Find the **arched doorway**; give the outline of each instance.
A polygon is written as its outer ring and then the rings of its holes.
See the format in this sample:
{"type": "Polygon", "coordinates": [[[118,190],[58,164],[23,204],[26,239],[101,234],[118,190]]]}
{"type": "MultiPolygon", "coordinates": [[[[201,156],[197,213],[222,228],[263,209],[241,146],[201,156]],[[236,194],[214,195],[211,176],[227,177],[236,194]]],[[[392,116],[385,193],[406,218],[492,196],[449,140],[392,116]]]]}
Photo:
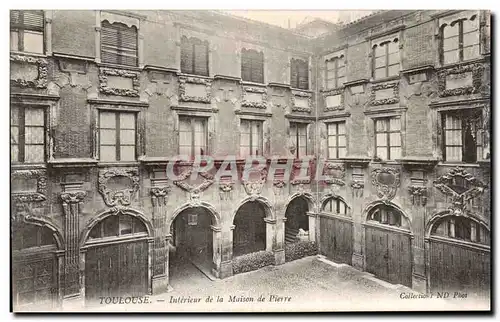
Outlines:
{"type": "Polygon", "coordinates": [[[58,299],[58,287],[57,277],[58,267],[55,253],[58,249],[57,241],[55,237],[54,231],[46,227],[33,224],[20,223],[13,226],[12,255],[13,263],[12,267],[13,287],[13,305],[16,311],[45,310],[49,310],[56,307],[58,299]]]}
{"type": "Polygon", "coordinates": [[[148,242],[149,236],[147,227],[142,220],[135,216],[119,212],[110,215],[96,223],[89,232],[85,245],[85,296],[86,304],[91,304],[101,297],[110,296],[141,296],[147,294],[149,282],[148,267],[149,251],[148,242]]]}
{"type": "Polygon", "coordinates": [[[429,245],[430,279],[429,283],[431,291],[451,291],[449,292],[461,291],[469,293],[487,293],[490,289],[490,234],[488,228],[483,224],[473,219],[461,216],[445,215],[433,221],[430,231],[429,245]]]}
{"type": "Polygon", "coordinates": [[[285,226],[285,243],[292,243],[296,242],[300,240],[299,235],[300,228],[305,232],[309,232],[309,219],[307,215],[307,211],[309,211],[309,207],[308,202],[303,196],[298,196],[293,199],[288,205],[286,209],[285,215],[286,219],[285,226]]]}
{"type": "Polygon", "coordinates": [[[339,197],[332,196],[323,201],[320,214],[320,253],[335,262],[340,263],[352,264],[353,224],[347,204],[339,197]]]}
{"type": "Polygon", "coordinates": [[[171,242],[173,249],[170,255],[169,264],[170,280],[178,279],[192,271],[192,264],[206,275],[212,277],[212,271],[215,267],[213,261],[213,231],[210,227],[216,225],[214,218],[210,211],[204,207],[195,207],[182,210],[175,218],[170,228],[172,237],[171,242]]]}
{"type": "Polygon", "coordinates": [[[365,243],[366,271],[372,273],[379,278],[395,284],[401,284],[410,287],[412,286],[412,263],[411,240],[410,223],[400,210],[390,205],[384,204],[377,204],[368,211],[367,218],[365,225],[365,243]]]}
{"type": "Polygon", "coordinates": [[[233,256],[237,256],[260,251],[266,249],[266,224],[264,220],[266,217],[266,212],[262,204],[257,201],[249,201],[240,206],[235,216],[233,223],[235,227],[233,234],[233,256]]]}

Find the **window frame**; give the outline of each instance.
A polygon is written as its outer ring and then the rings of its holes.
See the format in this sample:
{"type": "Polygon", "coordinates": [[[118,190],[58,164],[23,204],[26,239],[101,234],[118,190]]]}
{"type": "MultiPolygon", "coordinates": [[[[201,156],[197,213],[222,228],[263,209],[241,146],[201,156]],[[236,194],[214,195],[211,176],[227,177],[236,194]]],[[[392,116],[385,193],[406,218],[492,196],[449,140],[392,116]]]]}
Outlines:
{"type": "Polygon", "coordinates": [[[181,38],[180,53],[180,69],[181,73],[186,74],[199,76],[206,77],[210,77],[210,44],[208,40],[202,40],[196,37],[189,37],[184,34],[181,38]],[[205,45],[206,74],[201,74],[196,72],[196,58],[197,56],[196,45],[205,45]],[[191,70],[185,70],[186,66],[185,65],[183,69],[183,51],[186,47],[190,47],[191,55],[191,70]],[[186,44],[182,43],[186,41],[186,44]]]}
{"type": "Polygon", "coordinates": [[[378,149],[383,148],[387,149],[387,158],[381,160],[388,161],[394,161],[395,159],[391,157],[390,151],[392,147],[400,147],[400,159],[403,154],[403,138],[402,134],[403,132],[402,128],[403,126],[402,121],[402,117],[398,116],[387,116],[385,117],[374,118],[374,137],[375,143],[374,147],[375,147],[374,155],[379,158],[378,149]],[[400,146],[395,145],[391,145],[390,135],[394,133],[399,133],[400,139],[400,146]],[[377,122],[382,121],[386,122],[386,127],[387,125],[388,130],[383,132],[377,132],[377,122]],[[390,119],[399,119],[400,125],[398,130],[392,130],[390,127],[390,119]],[[377,134],[382,134],[382,133],[386,134],[385,146],[378,146],[377,134]]]}
{"type": "MultiPolygon", "coordinates": [[[[17,104],[13,103],[15,104],[11,104],[11,108],[10,112],[12,113],[12,109],[13,107],[17,108],[18,112],[17,119],[18,117],[18,124],[16,125],[10,124],[11,131],[13,127],[17,127],[18,131],[17,135],[18,137],[18,143],[16,144],[18,148],[18,159],[14,161],[11,154],[10,158],[12,164],[39,164],[47,162],[48,144],[47,136],[47,132],[49,127],[49,114],[47,110],[46,106],[35,105],[27,104],[17,104]],[[26,162],[25,154],[26,142],[26,136],[25,111],[27,108],[38,109],[42,110],[44,123],[43,128],[43,144],[28,144],[31,145],[43,145],[43,160],[34,162],[26,162]]],[[[27,126],[32,127],[40,128],[43,126],[27,126]]],[[[10,147],[12,148],[13,143],[10,143],[10,147]]],[[[12,134],[10,132],[10,137],[12,134]]]]}
{"type": "Polygon", "coordinates": [[[401,71],[401,61],[400,36],[393,36],[378,42],[372,44],[372,61],[371,59],[372,67],[372,80],[380,80],[388,78],[397,77],[401,71]],[[395,53],[390,53],[390,43],[395,43],[398,49],[397,52],[398,61],[397,64],[388,64],[390,63],[389,59],[390,55],[395,53]],[[383,69],[386,71],[382,77],[376,77],[376,71],[382,69],[381,67],[377,68],[376,65],[376,59],[384,56],[385,60],[383,69]],[[389,75],[389,68],[392,66],[399,66],[398,70],[398,74],[394,75],[389,75]],[[376,49],[383,46],[385,50],[383,56],[376,57],[376,49]]]}
{"type": "MultiPolygon", "coordinates": [[[[243,122],[248,122],[249,124],[249,140],[248,147],[250,150],[250,154],[246,155],[242,155],[241,152],[242,142],[241,137],[243,133],[240,131],[239,153],[242,157],[255,156],[263,156],[264,154],[264,150],[263,152],[264,146],[264,128],[263,130],[264,125],[264,121],[256,119],[240,119],[240,124],[243,122]],[[260,142],[258,142],[259,146],[257,147],[261,152],[257,154],[253,154],[253,149],[255,148],[253,144],[253,124],[259,124],[260,128],[259,139],[260,142]]],[[[240,128],[241,130],[241,125],[240,128]]]]}
{"type": "Polygon", "coordinates": [[[137,161],[138,155],[138,145],[139,141],[137,136],[138,132],[138,114],[136,111],[132,111],[110,110],[103,109],[98,111],[97,125],[98,135],[98,143],[97,143],[99,154],[99,162],[133,162],[137,161]],[[134,149],[135,151],[134,156],[134,160],[121,160],[121,146],[133,146],[130,144],[120,144],[121,131],[120,122],[120,114],[130,114],[134,116],[134,123],[135,127],[134,130],[134,149]],[[115,128],[112,129],[115,131],[115,144],[105,144],[104,146],[115,146],[115,160],[102,161],[102,157],[101,148],[103,146],[102,141],[101,134],[101,129],[107,130],[111,130],[111,128],[101,128],[101,113],[113,113],[115,117],[115,128]]]}
{"type": "Polygon", "coordinates": [[[98,242],[102,240],[113,239],[120,239],[132,237],[143,236],[148,236],[148,230],[146,225],[139,219],[133,215],[125,214],[124,216],[112,215],[106,217],[101,220],[89,231],[86,243],[98,242]],[[111,219],[115,219],[117,222],[116,228],[117,227],[116,235],[104,236],[104,222],[111,219]],[[126,233],[122,234],[120,228],[120,220],[126,220],[124,218],[131,219],[131,233],[126,233]],[[138,222],[145,229],[135,233],[135,227],[138,222]],[[98,237],[91,237],[94,230],[98,231],[98,237]]]}
{"type": "Polygon", "coordinates": [[[327,131],[327,155],[328,159],[340,159],[339,152],[339,148],[345,148],[345,155],[349,154],[348,153],[347,130],[347,121],[345,120],[338,120],[340,121],[335,121],[326,123],[327,131]],[[340,136],[344,136],[345,140],[345,146],[339,146],[339,138],[340,136]],[[335,137],[336,145],[337,146],[330,146],[329,142],[331,136],[335,137]],[[343,123],[344,125],[344,134],[339,134],[339,125],[343,123]],[[334,135],[330,135],[329,127],[334,125],[335,127],[335,133],[334,135]],[[335,157],[330,156],[330,150],[331,148],[335,148],[335,157]]]}
{"type": "Polygon", "coordinates": [[[10,9],[10,20],[9,29],[11,33],[14,31],[18,34],[17,44],[18,48],[15,50],[10,49],[10,51],[26,53],[31,54],[45,55],[47,50],[46,35],[47,30],[45,21],[46,19],[46,12],[43,10],[23,10],[15,9],[17,10],[10,9]],[[42,40],[42,45],[41,52],[29,52],[24,50],[24,34],[25,30],[39,32],[41,32],[42,40]],[[28,29],[24,23],[24,13],[27,11],[36,11],[41,12],[42,16],[42,27],[32,29],[28,29]],[[18,11],[20,19],[20,24],[14,24],[12,20],[12,12],[18,11]]]}
{"type": "MultiPolygon", "coordinates": [[[[128,25],[122,22],[118,21],[114,21],[112,22],[106,19],[101,20],[100,45],[100,58],[102,63],[116,65],[132,67],[139,67],[139,29],[137,26],[133,25],[129,27],[128,25]],[[113,25],[117,24],[119,25],[123,25],[129,29],[135,29],[136,37],[136,41],[135,45],[136,47],[135,52],[135,56],[125,55],[124,51],[132,51],[129,49],[125,49],[119,46],[116,49],[116,53],[109,51],[107,51],[117,56],[117,63],[105,61],[103,59],[103,51],[106,51],[104,47],[110,45],[105,45],[103,41],[103,32],[104,28],[108,28],[102,24],[106,22],[110,25],[109,29],[112,29],[113,25]],[[135,64],[132,65],[123,63],[123,57],[124,55],[128,57],[135,57],[135,64]]],[[[119,28],[114,29],[117,33],[118,38],[116,39],[119,44],[121,44],[122,40],[120,36],[122,35],[122,30],[119,28]]]]}
{"type": "Polygon", "coordinates": [[[340,198],[338,197],[330,197],[324,201],[322,207],[321,206],[321,211],[325,213],[332,213],[338,215],[345,216],[349,216],[349,208],[346,202],[340,198]],[[345,212],[343,213],[342,213],[336,210],[339,209],[339,211],[342,207],[340,206],[343,204],[345,212]],[[335,210],[333,210],[333,205],[335,202],[335,210]],[[327,208],[326,210],[328,204],[329,206],[329,211],[327,208]]]}
{"type": "MultiPolygon", "coordinates": [[[[290,122],[290,132],[292,132],[292,128],[295,128],[295,138],[293,138],[295,142],[294,142],[296,147],[295,156],[298,159],[309,154],[307,153],[308,149],[308,137],[309,139],[308,130],[308,123],[296,122],[290,122]],[[299,152],[300,150],[300,139],[301,135],[299,133],[299,128],[304,126],[305,130],[305,139],[304,137],[305,143],[305,147],[304,145],[305,150],[305,154],[301,156],[299,152]]],[[[290,137],[292,137],[291,134],[290,137]]]]}
{"type": "Polygon", "coordinates": [[[309,90],[310,84],[309,85],[310,80],[309,69],[309,62],[307,59],[297,58],[292,58],[290,61],[290,84],[292,88],[302,90],[309,90]],[[304,74],[306,78],[306,84],[305,88],[300,87],[300,83],[301,75],[300,73],[301,69],[300,70],[301,65],[305,66],[305,72],[304,74]],[[296,70],[296,76],[294,79],[293,74],[294,76],[294,70],[296,70]]]}
{"type": "MultiPolygon", "coordinates": [[[[481,58],[481,36],[481,32],[480,15],[477,13],[470,16],[456,16],[452,21],[440,23],[439,30],[439,62],[441,66],[457,64],[464,62],[471,61],[481,58]],[[464,59],[464,48],[471,47],[471,46],[464,47],[464,25],[464,21],[470,20],[472,21],[478,20],[477,37],[478,41],[477,43],[478,49],[478,53],[477,57],[472,58],[468,59],[464,59]],[[452,62],[449,63],[445,62],[445,53],[453,50],[445,51],[444,48],[445,38],[444,36],[445,28],[450,27],[454,27],[451,25],[455,25],[458,24],[458,46],[455,50],[458,50],[458,61],[452,62]]],[[[470,34],[474,32],[472,32],[465,33],[466,34],[470,34]]]]}
{"type": "Polygon", "coordinates": [[[345,58],[344,54],[341,54],[336,56],[329,58],[325,60],[325,87],[327,90],[340,88],[343,87],[346,82],[346,71],[347,65],[345,62],[345,58]],[[340,66],[344,68],[344,75],[341,77],[345,79],[344,80],[339,86],[339,75],[338,77],[339,69],[339,62],[342,62],[342,66],[340,66]],[[334,74],[333,78],[328,78],[329,72],[329,71],[333,70],[334,74]],[[328,69],[328,64],[333,62],[334,64],[334,68],[332,69],[328,69]],[[329,80],[333,80],[334,86],[332,87],[329,86],[329,80]]]}
{"type": "Polygon", "coordinates": [[[190,154],[188,157],[193,158],[197,157],[196,156],[194,149],[195,149],[195,120],[201,120],[203,125],[203,129],[205,138],[205,144],[204,142],[205,151],[203,155],[209,155],[209,149],[208,142],[209,144],[208,131],[208,123],[209,117],[201,116],[183,115],[179,115],[179,119],[178,142],[178,153],[180,154],[181,141],[180,140],[180,123],[184,120],[189,120],[191,137],[190,148],[190,154]]]}
{"type": "Polygon", "coordinates": [[[246,82],[250,82],[254,83],[263,84],[265,83],[265,77],[264,73],[265,69],[264,64],[265,66],[265,60],[264,53],[265,52],[250,48],[241,48],[241,75],[242,81],[246,82]],[[243,68],[245,61],[250,62],[249,73],[251,79],[245,79],[243,71],[243,68]],[[260,69],[261,75],[261,79],[258,79],[256,75],[254,74],[256,69],[260,69]],[[257,61],[256,57],[258,54],[259,58],[259,63],[255,68],[253,63],[257,61]]]}

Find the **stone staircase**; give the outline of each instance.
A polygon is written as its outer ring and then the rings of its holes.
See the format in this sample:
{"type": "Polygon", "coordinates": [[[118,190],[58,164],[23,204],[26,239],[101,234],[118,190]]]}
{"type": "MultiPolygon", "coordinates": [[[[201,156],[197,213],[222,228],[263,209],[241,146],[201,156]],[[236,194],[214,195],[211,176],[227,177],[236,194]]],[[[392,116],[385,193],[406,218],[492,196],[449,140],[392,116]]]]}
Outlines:
{"type": "Polygon", "coordinates": [[[286,228],[285,231],[285,243],[288,244],[296,242],[299,240],[297,236],[299,232],[299,230],[297,229],[286,228]]]}

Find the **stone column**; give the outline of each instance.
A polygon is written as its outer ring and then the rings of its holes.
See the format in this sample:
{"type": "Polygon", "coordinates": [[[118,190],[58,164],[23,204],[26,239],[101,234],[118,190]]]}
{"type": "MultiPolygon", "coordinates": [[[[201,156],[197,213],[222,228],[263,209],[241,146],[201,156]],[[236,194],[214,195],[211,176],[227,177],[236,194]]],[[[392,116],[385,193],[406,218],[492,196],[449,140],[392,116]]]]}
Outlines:
{"type": "Polygon", "coordinates": [[[233,275],[232,265],[233,249],[233,232],[235,228],[235,225],[231,225],[223,230],[220,234],[222,235],[221,244],[221,261],[220,265],[219,278],[223,279],[224,278],[229,277],[233,275]]]}
{"type": "Polygon", "coordinates": [[[154,187],[150,190],[153,207],[153,226],[154,232],[152,248],[152,293],[157,294],[165,292],[168,288],[168,239],[165,237],[170,233],[166,231],[166,219],[167,213],[166,206],[168,198],[168,194],[170,190],[170,186],[165,186],[161,187],[154,187]]]}
{"type": "Polygon", "coordinates": [[[275,257],[275,265],[280,265],[285,263],[285,252],[284,247],[285,241],[284,243],[285,235],[285,223],[287,219],[288,218],[282,217],[276,221],[275,230],[276,237],[274,249],[273,249],[275,257]]]}
{"type": "Polygon", "coordinates": [[[264,218],[264,220],[266,224],[266,251],[273,251],[274,246],[275,242],[275,231],[276,219],[264,218]]]}
{"type": "Polygon", "coordinates": [[[81,184],[63,184],[63,188],[64,192],[61,195],[62,203],[64,214],[65,251],[64,262],[64,275],[63,279],[64,291],[64,298],[72,298],[80,296],[80,292],[79,251],[79,237],[80,233],[79,226],[79,215],[82,207],[86,192],[79,190],[81,188],[81,184]]]}
{"type": "Polygon", "coordinates": [[[213,262],[212,273],[215,277],[220,278],[220,270],[222,259],[222,252],[221,231],[222,231],[221,227],[211,226],[210,227],[213,233],[213,262]]]}
{"type": "Polygon", "coordinates": [[[309,211],[305,214],[308,216],[309,232],[309,241],[314,242],[316,242],[317,238],[317,226],[320,227],[316,223],[318,216],[318,214],[314,212],[310,211],[309,211]]]}

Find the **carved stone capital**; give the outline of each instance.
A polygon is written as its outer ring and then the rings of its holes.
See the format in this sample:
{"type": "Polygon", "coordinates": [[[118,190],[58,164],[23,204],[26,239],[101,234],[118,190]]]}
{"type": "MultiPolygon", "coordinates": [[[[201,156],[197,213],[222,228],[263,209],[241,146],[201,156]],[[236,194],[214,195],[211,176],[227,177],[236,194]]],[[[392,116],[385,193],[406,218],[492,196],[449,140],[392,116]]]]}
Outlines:
{"type": "Polygon", "coordinates": [[[72,204],[84,202],[83,201],[86,195],[86,192],[84,191],[71,191],[69,192],[65,192],[61,193],[61,198],[64,204],[72,204]]]}

